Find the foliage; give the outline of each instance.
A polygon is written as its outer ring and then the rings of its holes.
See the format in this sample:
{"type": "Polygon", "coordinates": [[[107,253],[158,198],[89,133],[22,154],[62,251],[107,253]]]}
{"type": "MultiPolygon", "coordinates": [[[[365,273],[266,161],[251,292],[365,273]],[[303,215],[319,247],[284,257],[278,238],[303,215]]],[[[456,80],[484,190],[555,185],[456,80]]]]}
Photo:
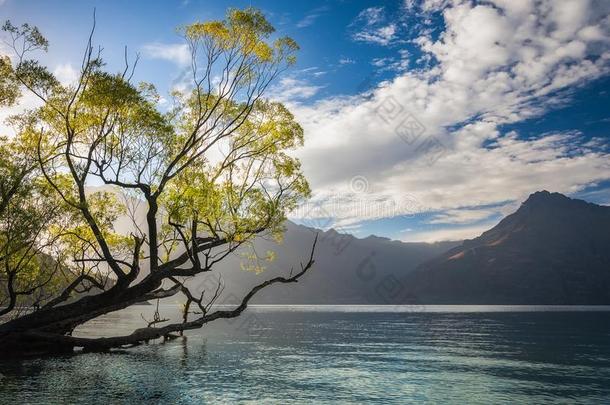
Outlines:
{"type": "MultiPolygon", "coordinates": [[[[198,304],[203,315],[194,324],[205,323],[208,307],[188,289],[187,278],[212,270],[212,266],[239,247],[250,243],[257,234],[280,234],[287,213],[310,193],[298,161],[289,152],[303,143],[303,130],[284,105],[262,98],[271,83],[294,62],[298,45],[290,38],[272,38],[275,30],[259,10],[251,9],[230,9],[224,21],[197,22],[179,29],[190,50],[192,61],[191,81],[172,93],[171,107],[161,108],[159,95],[152,83],[131,83],[135,64],[117,73],[107,72],[99,51],[96,55],[89,37],[80,75],[74,83],[63,86],[38,60],[26,58],[33,51],[46,51],[48,42],[37,29],[26,24],[18,27],[8,22],[2,27],[11,40],[14,56],[1,58],[0,100],[5,106],[15,102],[21,91],[29,91],[40,99],[42,106],[10,119],[20,132],[20,140],[11,143],[0,157],[4,180],[19,177],[20,169],[14,168],[13,150],[27,144],[21,152],[29,170],[6,207],[21,207],[20,215],[3,218],[2,241],[8,246],[16,243],[36,247],[27,268],[21,269],[15,286],[36,286],[40,279],[60,272],[69,283],[57,298],[46,297],[39,303],[47,310],[65,302],[79,286],[104,290],[97,301],[86,301],[93,309],[83,314],[85,305],[65,306],[62,314],[55,315],[59,335],[69,333],[76,325],[100,314],[125,307],[139,301],[182,293],[187,300],[184,324],[175,330],[194,326],[188,320],[190,303],[198,304]],[[131,222],[129,229],[119,229],[116,224],[127,217],[131,222]],[[54,266],[42,265],[41,257],[51,257],[54,266]],[[142,216],[135,207],[142,205],[146,211],[142,216]]],[[[295,282],[311,265],[312,259],[302,272],[289,278],[266,282],[295,282]]],[[[24,318],[34,324],[44,324],[44,317],[31,314],[24,318]]],[[[7,270],[16,266],[14,258],[4,260],[7,270]]],[[[252,292],[236,310],[242,312],[252,292]]]]}
{"type": "Polygon", "coordinates": [[[14,80],[13,68],[10,59],[7,55],[0,55],[0,106],[10,106],[14,104],[19,96],[19,86],[16,80],[14,80]]]}
{"type": "Polygon", "coordinates": [[[26,136],[21,136],[14,139],[0,138],[0,306],[5,308],[0,313],[21,309],[22,304],[36,305],[56,292],[60,282],[58,262],[54,262],[49,256],[53,251],[54,236],[49,230],[53,222],[57,220],[62,212],[61,205],[48,185],[37,175],[31,140],[26,136]]]}

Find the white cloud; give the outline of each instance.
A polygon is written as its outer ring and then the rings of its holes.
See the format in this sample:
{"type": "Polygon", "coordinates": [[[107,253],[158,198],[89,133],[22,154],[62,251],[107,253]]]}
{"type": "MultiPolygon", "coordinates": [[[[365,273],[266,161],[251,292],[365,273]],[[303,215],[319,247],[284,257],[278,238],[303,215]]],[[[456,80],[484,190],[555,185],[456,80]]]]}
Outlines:
{"type": "Polygon", "coordinates": [[[379,68],[385,67],[387,64],[393,60],[393,58],[385,57],[383,58],[374,58],[371,62],[372,65],[379,68]]]}
{"type": "Polygon", "coordinates": [[[374,59],[370,62],[373,66],[377,67],[380,72],[387,71],[391,71],[400,73],[407,70],[409,67],[409,59],[410,53],[406,50],[403,49],[398,51],[398,55],[394,57],[372,58],[374,59]]]}
{"type": "Polygon", "coordinates": [[[339,59],[339,64],[341,65],[345,65],[352,64],[356,63],[355,60],[347,57],[343,57],[339,59]]]}
{"type": "Polygon", "coordinates": [[[358,41],[374,43],[381,45],[387,45],[394,39],[396,31],[396,24],[389,24],[389,25],[373,29],[367,29],[363,31],[355,33],[353,36],[354,39],[358,41]]]}
{"type": "MultiPolygon", "coordinates": [[[[542,134],[526,140],[514,132],[502,132],[502,125],[534,117],[566,102],[565,89],[572,89],[610,72],[610,53],[608,49],[610,3],[577,2],[581,7],[574,11],[572,2],[543,1],[538,3],[495,0],[496,5],[474,5],[467,1],[453,1],[443,12],[446,28],[437,40],[423,35],[415,40],[427,56],[439,62],[427,70],[405,71],[389,82],[382,83],[368,96],[338,97],[322,100],[312,105],[292,104],[292,109],[306,131],[306,147],[298,153],[318,201],[336,199],[338,195],[350,200],[350,178],[363,175],[369,181],[371,197],[399,200],[405,195],[414,196],[421,210],[434,212],[523,200],[529,193],[542,189],[573,194],[591,184],[610,178],[610,155],[582,141],[582,134],[576,131],[542,134]],[[410,132],[415,122],[425,130],[417,136],[410,132]],[[432,154],[426,152],[427,141],[433,142],[432,154]],[[572,15],[574,21],[566,21],[566,15],[572,15]]],[[[337,221],[349,223],[376,218],[380,215],[350,209],[333,211],[337,221]]],[[[384,22],[382,8],[367,10],[367,21],[384,22]]],[[[429,9],[445,2],[427,1],[424,6],[429,9]]]]}
{"type": "Polygon", "coordinates": [[[53,73],[62,85],[67,85],[75,83],[79,76],[79,72],[69,63],[64,64],[60,64],[54,69],[53,73]]]}
{"type": "Polygon", "coordinates": [[[414,0],[404,0],[403,5],[406,10],[409,11],[415,8],[416,4],[416,1],[414,0]]]}
{"type": "Polygon", "coordinates": [[[483,225],[444,229],[425,231],[415,231],[405,232],[403,237],[400,239],[404,242],[426,242],[430,243],[442,241],[459,241],[467,239],[471,239],[481,235],[483,232],[496,225],[496,222],[490,222],[483,225]]]}
{"type": "Polygon", "coordinates": [[[388,45],[395,38],[397,30],[396,24],[392,23],[386,23],[385,11],[383,7],[371,7],[360,12],[350,27],[356,31],[352,34],[352,38],[357,41],[379,44],[380,45],[388,45]]]}
{"type": "Polygon", "coordinates": [[[163,59],[183,66],[189,64],[191,60],[191,56],[187,44],[175,44],[153,43],[143,45],[142,50],[144,55],[153,59],[163,59]]]}
{"type": "Polygon", "coordinates": [[[498,214],[501,210],[497,209],[460,209],[458,210],[452,209],[436,215],[427,222],[431,224],[468,224],[482,220],[498,214]]]}
{"type": "Polygon", "coordinates": [[[371,7],[361,11],[357,16],[356,21],[362,21],[366,25],[370,26],[382,22],[384,19],[384,7],[371,7]]]}
{"type": "Polygon", "coordinates": [[[0,108],[0,136],[14,136],[15,132],[12,126],[7,125],[6,120],[11,116],[20,114],[29,109],[33,109],[41,106],[42,104],[40,99],[32,93],[28,91],[24,91],[18,103],[11,107],[4,107],[0,108]]]}
{"type": "MultiPolygon", "coordinates": [[[[309,98],[317,94],[319,90],[323,88],[323,86],[312,85],[305,80],[292,77],[283,77],[278,84],[271,89],[268,95],[271,98],[283,102],[298,102],[309,98]]],[[[319,72],[314,72],[314,76],[319,72]]]]}
{"type": "Polygon", "coordinates": [[[314,24],[316,20],[329,10],[327,6],[322,6],[324,7],[319,7],[311,11],[306,15],[302,19],[296,23],[297,28],[303,28],[308,27],[314,24]]]}

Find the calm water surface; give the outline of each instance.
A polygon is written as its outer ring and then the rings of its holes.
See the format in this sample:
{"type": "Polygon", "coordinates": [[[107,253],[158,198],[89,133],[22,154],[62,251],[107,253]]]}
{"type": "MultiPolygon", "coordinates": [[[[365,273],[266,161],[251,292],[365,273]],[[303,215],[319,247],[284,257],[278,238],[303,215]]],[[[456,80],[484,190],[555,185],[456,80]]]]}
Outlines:
{"type": "MultiPolygon", "coordinates": [[[[186,339],[144,346],[119,354],[86,354],[68,357],[0,363],[0,403],[20,404],[73,403],[177,403],[263,403],[267,404],[328,403],[475,403],[610,403],[610,313],[607,308],[571,308],[513,307],[261,307],[249,308],[242,317],[231,322],[219,321],[189,334],[186,339]]],[[[153,307],[135,307],[85,325],[77,334],[84,336],[101,336],[128,332],[143,325],[142,315],[149,317],[153,307]]],[[[162,315],[177,315],[177,307],[162,307],[162,315]]]]}

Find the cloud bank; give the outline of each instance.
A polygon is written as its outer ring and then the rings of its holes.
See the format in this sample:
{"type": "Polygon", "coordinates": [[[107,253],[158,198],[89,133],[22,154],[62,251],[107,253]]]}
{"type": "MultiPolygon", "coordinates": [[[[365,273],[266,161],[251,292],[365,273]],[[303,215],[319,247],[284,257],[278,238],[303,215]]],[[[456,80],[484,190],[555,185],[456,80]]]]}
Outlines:
{"type": "MultiPolygon", "coordinates": [[[[363,199],[350,188],[350,179],[362,175],[368,182],[367,200],[400,200],[406,195],[418,202],[417,209],[423,212],[442,212],[433,221],[440,221],[459,208],[499,204],[523,199],[531,192],[542,189],[572,193],[610,177],[610,156],[598,146],[605,141],[600,139],[586,140],[578,130],[540,134],[526,139],[517,132],[503,130],[504,125],[522,122],[565,104],[570,90],[606,75],[609,70],[610,2],[584,0],[538,1],[496,0],[477,5],[469,1],[428,1],[418,6],[423,14],[440,13],[444,26],[443,32],[435,38],[425,32],[414,38],[401,38],[420,48],[426,67],[407,70],[364,95],[324,99],[308,106],[294,101],[291,108],[305,128],[306,146],[299,154],[319,204],[341,195],[347,200],[363,199]]],[[[365,9],[356,20],[366,28],[353,38],[387,45],[392,39],[372,39],[379,26],[388,27],[381,8],[365,9]]],[[[342,210],[322,209],[338,222],[346,224],[390,216],[389,212],[355,210],[347,203],[342,210]]],[[[469,220],[462,215],[457,223],[466,224],[482,218],[474,216],[469,220]]],[[[441,233],[427,236],[445,239],[441,233]]]]}

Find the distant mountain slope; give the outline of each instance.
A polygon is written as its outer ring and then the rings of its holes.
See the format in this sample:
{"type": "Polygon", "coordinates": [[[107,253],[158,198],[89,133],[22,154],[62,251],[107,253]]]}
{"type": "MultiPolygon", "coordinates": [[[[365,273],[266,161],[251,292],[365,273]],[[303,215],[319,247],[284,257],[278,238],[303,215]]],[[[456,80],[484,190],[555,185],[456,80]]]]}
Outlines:
{"type": "Polygon", "coordinates": [[[532,194],[516,212],[506,217],[495,227],[473,240],[469,240],[421,266],[403,279],[415,301],[422,303],[471,304],[610,304],[610,208],[568,198],[562,194],[543,191],[532,194]]]}
{"type": "Polygon", "coordinates": [[[409,272],[413,270],[420,264],[456,246],[460,242],[424,243],[406,243],[373,236],[361,239],[331,230],[324,232],[287,222],[284,240],[280,245],[270,241],[260,240],[256,241],[256,250],[262,256],[268,249],[273,251],[278,255],[263,273],[258,274],[241,269],[239,257],[231,256],[216,265],[212,274],[201,277],[190,284],[208,290],[212,287],[217,274],[221,274],[226,287],[222,297],[227,302],[234,302],[253,286],[260,282],[277,274],[288,274],[293,266],[297,272],[300,262],[306,263],[316,231],[320,233],[315,254],[316,260],[315,267],[296,284],[273,286],[259,293],[253,303],[280,304],[385,304],[401,302],[407,299],[405,286],[399,281],[409,272]]]}
{"type": "MultiPolygon", "coordinates": [[[[284,239],[280,244],[257,237],[254,243],[258,256],[265,256],[267,251],[273,251],[277,258],[260,274],[242,269],[241,263],[247,261],[238,255],[246,253],[243,249],[238,249],[237,255],[230,255],[214,266],[212,271],[198,276],[188,282],[194,293],[204,290],[209,294],[216,289],[219,274],[225,287],[218,303],[235,303],[255,285],[277,275],[288,275],[292,267],[297,271],[301,262],[306,263],[316,232],[320,233],[315,254],[316,264],[297,284],[272,286],[262,291],[253,299],[253,303],[284,304],[381,304],[401,302],[408,298],[406,288],[400,281],[408,272],[413,270],[420,264],[435,257],[461,242],[421,243],[405,243],[374,236],[362,239],[330,230],[325,232],[286,221],[284,239]]],[[[145,229],[146,203],[135,201],[130,201],[137,225],[145,229]]],[[[125,215],[118,218],[114,229],[127,236],[134,228],[132,220],[125,215]]],[[[143,278],[148,272],[147,261],[143,261],[139,279],[143,278]]],[[[182,296],[174,299],[178,302],[184,301],[182,296]]],[[[101,187],[94,190],[108,189],[101,187]]]]}

